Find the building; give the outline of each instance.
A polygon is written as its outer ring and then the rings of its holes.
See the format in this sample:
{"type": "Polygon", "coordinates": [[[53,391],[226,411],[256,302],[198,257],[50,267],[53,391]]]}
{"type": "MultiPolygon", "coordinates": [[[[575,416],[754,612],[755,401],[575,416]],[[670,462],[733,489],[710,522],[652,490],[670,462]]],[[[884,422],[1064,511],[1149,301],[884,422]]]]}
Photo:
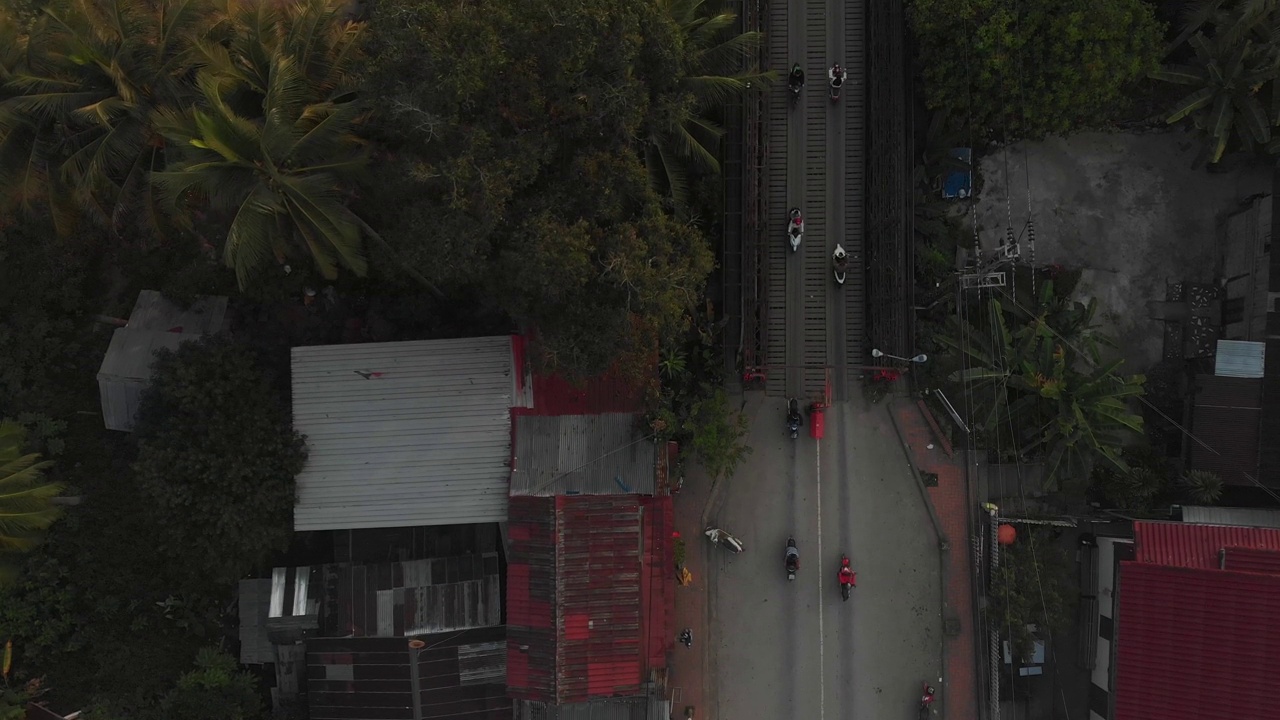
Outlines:
{"type": "Polygon", "coordinates": [[[1098,591],[1100,618],[1089,715],[1096,720],[1210,720],[1275,716],[1274,701],[1268,683],[1280,670],[1280,656],[1273,651],[1280,639],[1280,626],[1274,622],[1280,610],[1280,529],[1170,522],[1134,522],[1132,538],[1099,538],[1098,591]]]}
{"type": "Polygon", "coordinates": [[[512,408],[529,406],[529,384],[525,381],[517,338],[501,337],[302,347],[292,350],[292,386],[295,429],[306,436],[309,456],[298,481],[295,531],[505,522],[510,465],[512,408]]]}
{"type": "Polygon", "coordinates": [[[151,368],[155,352],[160,349],[176,350],[180,344],[220,332],[225,328],[227,297],[199,297],[185,309],[165,298],[158,291],[142,290],[128,320],[116,322],[122,325],[115,330],[97,376],[104,424],[107,429],[129,432],[133,430],[142,394],[150,384],[151,368]]]}
{"type": "Polygon", "coordinates": [[[666,481],[672,448],[656,444],[639,414],[639,393],[626,383],[606,375],[582,387],[534,375],[534,404],[516,413],[509,504],[507,594],[507,692],[516,702],[516,718],[542,720],[606,717],[625,719],[670,716],[665,694],[666,656],[674,643],[674,516],[666,481]]]}

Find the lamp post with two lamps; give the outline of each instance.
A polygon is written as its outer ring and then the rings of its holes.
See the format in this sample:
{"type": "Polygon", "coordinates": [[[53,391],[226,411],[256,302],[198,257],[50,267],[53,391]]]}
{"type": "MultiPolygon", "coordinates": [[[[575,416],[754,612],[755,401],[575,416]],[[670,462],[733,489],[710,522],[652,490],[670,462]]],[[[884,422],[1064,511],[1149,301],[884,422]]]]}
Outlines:
{"type": "Polygon", "coordinates": [[[919,364],[928,361],[928,356],[922,353],[910,358],[885,353],[878,349],[872,348],[871,353],[872,357],[877,358],[888,358],[908,363],[914,363],[919,364]]]}

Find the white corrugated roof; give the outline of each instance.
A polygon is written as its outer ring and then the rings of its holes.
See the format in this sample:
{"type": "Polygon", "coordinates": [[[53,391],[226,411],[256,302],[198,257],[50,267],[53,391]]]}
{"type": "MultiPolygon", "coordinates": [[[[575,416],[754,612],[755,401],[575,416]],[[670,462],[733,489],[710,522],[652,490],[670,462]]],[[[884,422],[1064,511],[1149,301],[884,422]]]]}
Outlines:
{"type": "Polygon", "coordinates": [[[1196,506],[1183,506],[1181,509],[1183,522],[1195,524],[1271,528],[1280,528],[1280,512],[1274,509],[1196,506]]]}
{"type": "Polygon", "coordinates": [[[1265,343],[1261,342],[1222,340],[1218,340],[1215,361],[1215,375],[1226,377],[1251,378],[1262,378],[1265,361],[1265,343]]]}
{"type": "Polygon", "coordinates": [[[294,427],[307,438],[309,457],[298,481],[295,530],[311,530],[498,522],[506,521],[511,435],[510,409],[517,392],[515,361],[509,336],[466,339],[301,347],[291,350],[294,427]]]}

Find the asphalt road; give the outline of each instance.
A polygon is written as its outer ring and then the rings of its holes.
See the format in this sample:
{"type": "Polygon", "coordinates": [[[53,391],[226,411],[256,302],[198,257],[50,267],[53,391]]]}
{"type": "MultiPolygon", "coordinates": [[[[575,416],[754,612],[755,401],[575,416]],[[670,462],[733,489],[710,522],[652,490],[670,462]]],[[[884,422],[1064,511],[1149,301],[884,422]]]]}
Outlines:
{"type": "Polygon", "coordinates": [[[742,538],[747,550],[738,556],[708,544],[712,647],[717,672],[718,706],[713,716],[720,719],[795,718],[914,719],[920,683],[941,676],[941,580],[936,538],[921,496],[884,406],[866,406],[860,396],[828,410],[825,439],[819,442],[808,437],[808,423],[797,440],[791,441],[784,429],[785,401],[753,392],[747,403],[754,454],[729,482],[711,520],[742,538]],[[850,601],[842,602],[835,579],[842,551],[850,554],[859,582],[850,601]],[[794,534],[801,553],[801,569],[797,580],[788,583],[783,564],[787,535],[794,534]]]}

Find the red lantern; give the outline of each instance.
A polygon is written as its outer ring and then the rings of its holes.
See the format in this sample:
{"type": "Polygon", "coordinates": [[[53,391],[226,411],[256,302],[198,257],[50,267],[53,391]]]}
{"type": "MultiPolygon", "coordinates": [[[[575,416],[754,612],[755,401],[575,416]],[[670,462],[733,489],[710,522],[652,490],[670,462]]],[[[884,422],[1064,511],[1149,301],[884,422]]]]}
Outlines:
{"type": "Polygon", "coordinates": [[[1011,545],[1015,542],[1017,534],[1015,529],[1012,525],[1006,524],[1001,524],[998,528],[998,542],[1002,545],[1011,545]]]}

